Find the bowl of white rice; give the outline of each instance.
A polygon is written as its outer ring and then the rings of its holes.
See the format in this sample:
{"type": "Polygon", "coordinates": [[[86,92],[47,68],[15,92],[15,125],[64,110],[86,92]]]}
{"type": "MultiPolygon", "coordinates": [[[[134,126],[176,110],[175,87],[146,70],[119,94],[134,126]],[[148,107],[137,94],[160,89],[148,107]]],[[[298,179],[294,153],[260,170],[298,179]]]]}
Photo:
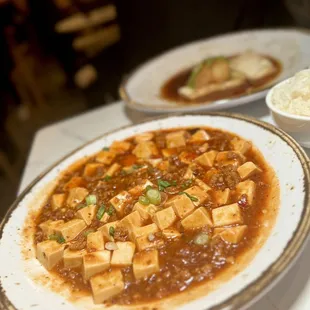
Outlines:
{"type": "Polygon", "coordinates": [[[282,129],[288,133],[300,143],[303,147],[310,147],[310,68],[297,73],[292,77],[278,84],[271,88],[266,97],[266,103],[270,110],[276,124],[282,129]]]}

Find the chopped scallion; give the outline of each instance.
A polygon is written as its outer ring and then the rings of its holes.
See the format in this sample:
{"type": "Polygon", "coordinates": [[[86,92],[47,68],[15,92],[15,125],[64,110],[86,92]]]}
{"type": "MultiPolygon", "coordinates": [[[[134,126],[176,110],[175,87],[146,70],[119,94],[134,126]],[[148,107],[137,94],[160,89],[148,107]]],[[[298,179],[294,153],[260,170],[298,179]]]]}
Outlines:
{"type": "Polygon", "coordinates": [[[85,199],[87,205],[92,205],[97,203],[97,199],[95,195],[88,195],[85,199]]]}
{"type": "Polygon", "coordinates": [[[110,216],[114,214],[115,210],[113,206],[110,206],[108,210],[107,209],[107,214],[110,216]]]}
{"type": "Polygon", "coordinates": [[[105,151],[109,151],[109,147],[103,147],[104,152],[105,151]]]}
{"type": "Polygon", "coordinates": [[[209,241],[209,235],[206,233],[203,232],[194,237],[194,243],[197,245],[206,245],[209,241]]]}
{"type": "Polygon", "coordinates": [[[78,204],[76,208],[78,210],[82,209],[83,208],[87,206],[84,204],[78,204]]]}
{"type": "Polygon", "coordinates": [[[196,197],[189,194],[185,192],[179,192],[179,195],[184,194],[189,198],[191,199],[189,200],[196,202],[200,200],[196,197]]]}
{"type": "Polygon", "coordinates": [[[160,192],[156,189],[150,188],[148,191],[147,189],[146,196],[149,200],[151,204],[158,205],[161,203],[161,196],[160,192]]]}
{"type": "Polygon", "coordinates": [[[171,186],[171,183],[167,181],[159,179],[158,182],[158,187],[160,191],[164,191],[164,189],[171,186]]]}
{"type": "Polygon", "coordinates": [[[50,240],[54,240],[61,244],[64,243],[65,243],[65,239],[60,235],[56,234],[51,234],[53,235],[49,235],[48,239],[50,240]]]}
{"type": "Polygon", "coordinates": [[[153,189],[152,186],[148,185],[145,189],[145,193],[146,192],[151,189],[153,189]]]}
{"type": "Polygon", "coordinates": [[[109,235],[113,237],[114,237],[115,231],[115,229],[112,225],[109,229],[109,235]]]}
{"type": "Polygon", "coordinates": [[[107,181],[111,180],[112,177],[110,175],[106,175],[103,179],[105,180],[103,181],[107,181]]]}
{"type": "Polygon", "coordinates": [[[97,219],[100,220],[101,220],[101,219],[103,216],[106,210],[106,208],[104,204],[102,204],[98,210],[96,216],[97,219]]]}
{"type": "Polygon", "coordinates": [[[143,166],[144,165],[135,164],[131,166],[133,167],[132,168],[136,170],[142,168],[143,166]]]}
{"type": "Polygon", "coordinates": [[[140,204],[145,205],[149,205],[150,203],[149,199],[148,198],[144,196],[140,196],[138,201],[139,201],[140,204]]]}

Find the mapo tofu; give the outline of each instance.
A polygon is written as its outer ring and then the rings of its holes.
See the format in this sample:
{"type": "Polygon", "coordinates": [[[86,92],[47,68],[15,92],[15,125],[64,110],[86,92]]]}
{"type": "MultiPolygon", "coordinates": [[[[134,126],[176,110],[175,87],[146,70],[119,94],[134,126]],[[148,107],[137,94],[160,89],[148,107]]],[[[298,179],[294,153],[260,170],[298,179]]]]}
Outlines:
{"type": "Polygon", "coordinates": [[[170,296],[215,278],[219,273],[224,271],[241,255],[251,248],[257,238],[263,209],[267,208],[271,182],[268,178],[268,167],[263,158],[250,142],[228,132],[200,127],[157,131],[141,134],[123,141],[116,141],[111,146],[88,158],[86,162],[66,172],[36,218],[36,233],[34,237],[38,259],[45,268],[56,273],[75,288],[91,293],[95,304],[136,304],[170,296]]]}

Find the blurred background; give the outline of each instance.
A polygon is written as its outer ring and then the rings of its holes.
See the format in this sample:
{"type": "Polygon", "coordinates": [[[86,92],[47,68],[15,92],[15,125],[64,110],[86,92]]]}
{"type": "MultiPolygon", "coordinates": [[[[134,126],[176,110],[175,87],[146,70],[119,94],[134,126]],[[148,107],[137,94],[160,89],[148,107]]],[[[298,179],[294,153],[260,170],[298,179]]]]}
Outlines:
{"type": "Polygon", "coordinates": [[[157,1],[119,0],[0,0],[0,185],[0,203],[7,208],[15,198],[20,178],[36,131],[44,126],[85,111],[118,100],[118,87],[124,76],[144,61],[170,48],[187,42],[220,34],[246,29],[291,26],[310,27],[310,6],[306,0],[207,0],[183,0],[157,1]]]}

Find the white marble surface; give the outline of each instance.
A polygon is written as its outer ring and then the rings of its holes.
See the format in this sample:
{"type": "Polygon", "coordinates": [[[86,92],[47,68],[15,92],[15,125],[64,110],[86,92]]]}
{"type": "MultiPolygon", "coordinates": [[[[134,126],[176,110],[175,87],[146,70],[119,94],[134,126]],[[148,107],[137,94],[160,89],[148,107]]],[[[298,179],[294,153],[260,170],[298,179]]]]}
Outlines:
{"type": "MultiPolygon", "coordinates": [[[[88,141],[110,130],[144,119],[145,115],[136,113],[125,109],[122,103],[118,102],[108,106],[102,107],[41,129],[36,134],[20,186],[20,192],[39,174],[45,170],[52,164],[67,154],[88,141]]],[[[252,310],[310,310],[310,245],[309,241],[300,257],[287,274],[276,284],[274,288],[257,302],[249,308],[252,310]]],[[[247,114],[268,122],[273,123],[268,110],[263,101],[259,101],[245,106],[230,109],[229,112],[247,114]]],[[[309,156],[310,151],[306,150],[309,156]]]]}

